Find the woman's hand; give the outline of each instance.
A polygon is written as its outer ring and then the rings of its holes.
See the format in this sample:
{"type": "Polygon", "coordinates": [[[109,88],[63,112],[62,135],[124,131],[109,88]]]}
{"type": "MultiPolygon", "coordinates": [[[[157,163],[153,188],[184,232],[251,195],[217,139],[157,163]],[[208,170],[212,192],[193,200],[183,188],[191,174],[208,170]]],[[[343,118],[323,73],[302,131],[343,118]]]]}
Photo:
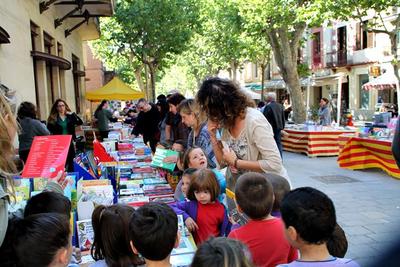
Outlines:
{"type": "Polygon", "coordinates": [[[234,151],[228,148],[223,148],[223,158],[224,160],[228,165],[233,166],[235,165],[235,161],[237,158],[237,157],[234,151]]]}
{"type": "Polygon", "coordinates": [[[185,220],[185,224],[188,229],[190,232],[194,232],[194,231],[198,230],[198,226],[194,220],[190,217],[189,217],[185,220]]]}
{"type": "Polygon", "coordinates": [[[176,155],[170,155],[172,156],[168,156],[165,158],[163,160],[164,163],[177,163],[178,159],[178,156],[176,155]]]}
{"type": "Polygon", "coordinates": [[[213,122],[215,121],[208,120],[207,125],[207,127],[210,137],[215,140],[216,138],[216,134],[219,127],[219,123],[217,122],[213,122]]]}

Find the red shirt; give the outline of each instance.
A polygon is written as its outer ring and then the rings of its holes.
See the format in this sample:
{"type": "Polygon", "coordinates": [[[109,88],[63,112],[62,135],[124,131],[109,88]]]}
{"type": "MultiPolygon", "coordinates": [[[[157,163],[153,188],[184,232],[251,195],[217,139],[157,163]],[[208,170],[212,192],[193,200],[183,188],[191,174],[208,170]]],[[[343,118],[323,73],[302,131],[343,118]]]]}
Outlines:
{"type": "Polygon", "coordinates": [[[200,244],[205,241],[211,236],[215,237],[220,235],[220,227],[223,222],[225,213],[224,206],[216,200],[214,203],[204,204],[198,202],[197,211],[197,215],[196,222],[199,228],[194,234],[196,244],[200,244]]]}
{"type": "Polygon", "coordinates": [[[284,235],[284,226],[281,219],[276,218],[269,220],[263,220],[259,221],[251,220],[245,225],[231,232],[228,237],[242,241],[249,249],[252,256],[252,259],[256,266],[274,267],[279,264],[290,263],[298,258],[298,254],[296,249],[290,246],[284,235]]]}

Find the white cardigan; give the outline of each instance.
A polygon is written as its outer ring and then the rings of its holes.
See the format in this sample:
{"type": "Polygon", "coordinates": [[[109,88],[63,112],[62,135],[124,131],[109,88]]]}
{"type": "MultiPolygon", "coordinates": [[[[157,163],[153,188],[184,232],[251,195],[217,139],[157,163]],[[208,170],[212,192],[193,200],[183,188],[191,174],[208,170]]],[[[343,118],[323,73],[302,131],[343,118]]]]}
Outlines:
{"type": "MultiPolygon", "coordinates": [[[[287,172],[282,163],[279,151],[273,136],[273,131],[271,126],[263,114],[257,109],[248,107],[246,110],[245,123],[245,132],[248,145],[246,156],[242,160],[254,161],[258,161],[262,170],[266,173],[273,173],[281,176],[285,178],[290,182],[287,172]]],[[[232,138],[229,132],[224,128],[221,139],[222,141],[226,141],[232,138]]]]}

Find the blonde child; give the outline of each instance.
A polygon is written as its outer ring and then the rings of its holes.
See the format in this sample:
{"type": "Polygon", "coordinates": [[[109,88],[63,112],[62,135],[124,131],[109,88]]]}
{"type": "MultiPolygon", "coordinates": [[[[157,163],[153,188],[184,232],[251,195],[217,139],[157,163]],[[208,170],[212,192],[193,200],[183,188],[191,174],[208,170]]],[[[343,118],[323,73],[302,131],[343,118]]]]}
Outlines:
{"type": "Polygon", "coordinates": [[[194,235],[195,240],[198,245],[212,236],[225,236],[230,232],[230,225],[225,208],[217,199],[220,192],[220,187],[213,171],[206,169],[201,169],[194,173],[194,179],[190,185],[187,197],[188,197],[189,201],[181,201],[171,206],[178,215],[182,214],[187,227],[194,235]]]}
{"type": "MultiPolygon", "coordinates": [[[[199,147],[192,147],[187,150],[184,155],[182,163],[185,170],[189,168],[200,170],[201,169],[207,169],[208,164],[207,162],[207,158],[205,154],[203,149],[199,147]]],[[[226,181],[224,175],[216,169],[212,169],[215,175],[220,187],[220,194],[218,197],[219,201],[222,202],[224,201],[225,192],[226,188],[226,181]]],[[[176,188],[175,195],[175,199],[178,201],[183,200],[180,193],[182,191],[181,187],[182,187],[183,180],[181,179],[176,188]]]]}

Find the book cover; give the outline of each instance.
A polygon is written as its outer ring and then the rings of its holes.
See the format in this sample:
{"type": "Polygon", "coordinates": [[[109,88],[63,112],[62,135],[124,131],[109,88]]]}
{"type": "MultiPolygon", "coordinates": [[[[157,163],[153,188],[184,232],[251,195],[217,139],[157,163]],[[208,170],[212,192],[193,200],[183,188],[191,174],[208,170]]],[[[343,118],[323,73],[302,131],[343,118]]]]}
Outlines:
{"type": "Polygon", "coordinates": [[[176,163],[168,163],[164,162],[164,159],[170,156],[179,156],[179,153],[175,151],[171,150],[164,149],[160,148],[157,148],[152,160],[151,165],[151,166],[155,167],[159,167],[165,169],[166,169],[172,172],[175,169],[176,163]]]}
{"type": "Polygon", "coordinates": [[[65,169],[65,165],[70,145],[72,136],[70,135],[49,135],[47,136],[35,136],[25,165],[22,173],[22,177],[27,178],[41,177],[48,178],[55,178],[59,171],[63,171],[65,169]]]}
{"type": "Polygon", "coordinates": [[[76,223],[77,227],[77,231],[79,247],[82,251],[89,250],[90,250],[92,243],[93,245],[94,234],[91,219],[86,220],[77,221],[76,223]]]}

